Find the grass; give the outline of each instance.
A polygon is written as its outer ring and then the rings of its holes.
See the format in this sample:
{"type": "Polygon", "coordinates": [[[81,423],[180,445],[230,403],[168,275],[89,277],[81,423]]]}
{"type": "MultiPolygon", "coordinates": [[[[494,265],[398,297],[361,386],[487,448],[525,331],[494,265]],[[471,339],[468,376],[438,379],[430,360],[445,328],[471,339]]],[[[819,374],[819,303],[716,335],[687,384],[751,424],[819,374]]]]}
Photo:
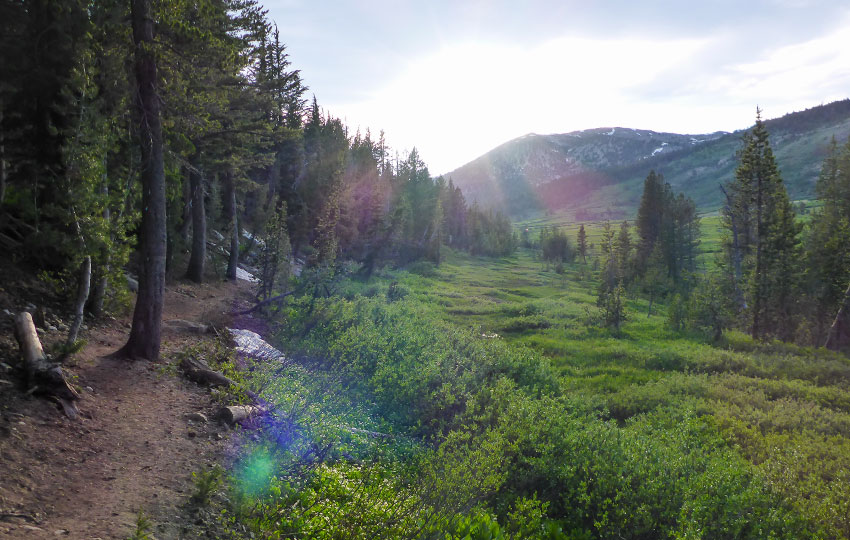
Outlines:
{"type": "MultiPolygon", "coordinates": [[[[727,442],[751,463],[770,485],[802,512],[828,527],[830,537],[850,538],[850,430],[850,363],[846,357],[832,352],[778,343],[760,344],[737,332],[728,332],[722,344],[713,344],[702,336],[682,334],[668,328],[663,305],[650,317],[646,300],[633,296],[628,301],[628,320],[618,336],[594,323],[596,286],[581,262],[570,265],[562,276],[547,268],[528,250],[521,250],[512,258],[486,259],[451,252],[431,278],[399,272],[392,277],[410,291],[410,296],[448,322],[509,343],[529,347],[549,358],[561,375],[564,388],[603,409],[609,417],[622,423],[668,407],[692,407],[713,421],[727,442]]],[[[713,214],[702,219],[704,262],[720,248],[719,216],[713,214]]],[[[598,237],[600,225],[587,226],[590,241],[598,237]]]]}
{"type": "MultiPolygon", "coordinates": [[[[702,335],[671,331],[662,300],[650,316],[648,302],[634,293],[627,300],[627,320],[618,333],[599,325],[594,264],[572,263],[560,275],[523,248],[510,258],[479,258],[446,249],[440,266],[417,262],[406,270],[380,269],[370,281],[343,280],[332,298],[295,297],[281,313],[287,319],[278,336],[296,362],[256,368],[246,381],[272,405],[260,438],[250,439],[228,483],[238,487],[233,511],[257,533],[328,538],[357,526],[364,537],[406,536],[422,522],[442,533],[475,527],[511,527],[511,508],[549,505],[546,527],[566,527],[567,537],[765,538],[754,526],[790,537],[850,538],[850,361],[839,353],[780,343],[756,343],[740,332],[727,332],[717,344],[702,335]],[[466,501],[487,501],[472,512],[466,501]]],[[[216,484],[202,478],[197,489],[208,499],[216,484]]],[[[707,216],[702,225],[719,230],[717,216],[707,216]]],[[[718,245],[720,233],[706,235],[705,245],[718,245]]],[[[537,523],[532,514],[523,515],[518,524],[537,523]]]]}

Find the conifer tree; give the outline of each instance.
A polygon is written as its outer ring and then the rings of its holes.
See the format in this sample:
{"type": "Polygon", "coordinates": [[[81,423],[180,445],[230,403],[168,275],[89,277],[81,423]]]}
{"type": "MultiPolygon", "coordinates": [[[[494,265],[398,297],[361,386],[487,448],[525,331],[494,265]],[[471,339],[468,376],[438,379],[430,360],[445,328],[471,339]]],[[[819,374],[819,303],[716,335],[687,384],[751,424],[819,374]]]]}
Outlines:
{"type": "Polygon", "coordinates": [[[746,281],[740,285],[745,295],[748,306],[749,329],[754,338],[761,339],[772,334],[788,340],[792,335],[795,292],[795,257],[797,252],[799,229],[769,142],[768,132],[757,109],[756,125],[743,139],[744,146],[740,154],[740,162],[733,181],[728,187],[730,203],[724,211],[724,221],[730,232],[734,231],[736,240],[733,244],[727,236],[725,244],[728,259],[732,266],[738,256],[742,262],[742,279],[746,281]]]}
{"type": "Polygon", "coordinates": [[[577,234],[577,245],[578,253],[582,258],[584,264],[587,264],[586,255],[587,257],[587,238],[585,229],[582,223],[577,234]]]}
{"type": "Polygon", "coordinates": [[[637,268],[641,271],[645,268],[647,260],[650,256],[662,232],[662,224],[667,205],[665,186],[661,175],[652,170],[645,179],[643,192],[635,224],[639,240],[636,249],[637,268]]]}
{"type": "Polygon", "coordinates": [[[132,0],[132,19],[133,35],[136,46],[135,61],[139,131],[142,165],[142,202],[144,210],[142,215],[141,236],[142,270],[140,274],[139,288],[130,335],[127,342],[118,354],[132,358],[158,359],[161,339],[161,317],[163,305],[165,278],[166,236],[166,208],[162,129],[160,115],[160,103],[157,91],[157,66],[153,48],[154,34],[152,9],[150,0],[132,0]]]}
{"type": "Polygon", "coordinates": [[[631,254],[632,250],[630,230],[629,225],[627,221],[623,221],[621,225],[620,230],[615,243],[615,251],[619,277],[622,281],[628,281],[631,277],[630,266],[631,268],[631,254]]]}
{"type": "Polygon", "coordinates": [[[821,344],[828,327],[843,301],[845,291],[850,280],[850,139],[841,149],[833,137],[816,186],[817,197],[823,202],[823,206],[813,212],[805,242],[805,257],[807,273],[806,287],[810,306],[808,313],[814,326],[815,344],[821,344]]]}

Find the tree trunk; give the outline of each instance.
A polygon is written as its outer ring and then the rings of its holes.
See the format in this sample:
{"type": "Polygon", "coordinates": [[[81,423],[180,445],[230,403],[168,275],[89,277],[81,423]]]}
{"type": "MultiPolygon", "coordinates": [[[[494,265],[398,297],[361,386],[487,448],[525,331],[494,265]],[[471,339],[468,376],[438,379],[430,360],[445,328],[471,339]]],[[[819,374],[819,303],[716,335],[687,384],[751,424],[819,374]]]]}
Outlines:
{"type": "Polygon", "coordinates": [[[141,243],[142,262],[139,283],[139,288],[129,340],[116,354],[132,358],[158,359],[161,341],[161,319],[164,296],[166,249],[166,206],[162,132],[160,114],[160,101],[156,86],[158,78],[154,51],[153,20],[150,0],[131,0],[133,36],[135,45],[135,63],[141,163],[142,204],[141,243]]]}
{"type": "Polygon", "coordinates": [[[24,369],[27,375],[28,386],[36,388],[58,399],[66,414],[72,419],[77,417],[78,411],[74,402],[79,399],[79,395],[68,383],[60,366],[49,362],[43,351],[31,314],[27,312],[20,312],[15,319],[15,334],[20,346],[23,359],[24,369]]]}
{"type": "Polygon", "coordinates": [[[850,287],[849,285],[841,306],[829,330],[824,346],[826,349],[838,350],[850,345],[850,321],[846,320],[850,314],[850,287]]]}
{"type": "Polygon", "coordinates": [[[4,104],[1,98],[0,100],[0,207],[2,207],[5,197],[7,182],[7,174],[5,154],[5,135],[2,124],[4,119],[4,112],[3,110],[4,104]]]}
{"type": "Polygon", "coordinates": [[[91,278],[91,257],[87,256],[81,264],[78,285],[78,294],[75,306],[74,320],[68,335],[67,344],[72,345],[77,341],[77,337],[84,318],[84,308],[89,295],[91,278]]]}
{"type": "Polygon", "coordinates": [[[184,245],[189,243],[189,232],[191,227],[192,193],[191,182],[184,180],[183,183],[183,209],[180,229],[179,230],[179,234],[183,241],[184,245]]]}
{"type": "MultiPolygon", "coordinates": [[[[104,301],[108,284],[108,276],[110,269],[110,263],[111,257],[108,249],[104,255],[104,265],[95,273],[99,276],[97,280],[91,297],[90,306],[90,311],[96,318],[102,314],[104,301]]],[[[111,215],[108,199],[109,190],[106,176],[104,173],[102,193],[107,200],[103,213],[104,220],[109,226],[111,215]]],[[[114,235],[110,235],[110,240],[114,242],[114,235]]]]}
{"type": "Polygon", "coordinates": [[[203,283],[206,255],[206,219],[203,180],[200,172],[196,167],[196,162],[194,162],[189,170],[189,175],[192,193],[192,246],[190,259],[186,275],[187,278],[197,283],[203,283]]]}
{"type": "Polygon", "coordinates": [[[235,280],[237,271],[239,252],[239,232],[238,213],[236,201],[236,193],[232,170],[228,169],[225,173],[225,188],[224,201],[225,219],[229,226],[231,239],[226,278],[230,280],[235,280]]]}

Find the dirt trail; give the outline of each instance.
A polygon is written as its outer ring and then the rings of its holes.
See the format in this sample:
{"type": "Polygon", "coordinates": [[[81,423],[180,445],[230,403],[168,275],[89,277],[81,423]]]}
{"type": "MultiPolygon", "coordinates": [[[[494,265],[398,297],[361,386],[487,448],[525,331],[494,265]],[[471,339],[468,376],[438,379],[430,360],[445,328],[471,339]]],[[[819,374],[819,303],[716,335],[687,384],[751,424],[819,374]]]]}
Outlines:
{"type": "MultiPolygon", "coordinates": [[[[162,363],[132,362],[107,358],[125,342],[129,326],[128,317],[85,332],[88,346],[72,360],[69,370],[84,396],[79,405],[84,417],[79,422],[66,419],[52,402],[0,386],[0,538],[22,538],[125,539],[133,532],[139,510],[143,511],[154,525],[151,532],[157,539],[182,538],[189,514],[181,508],[193,492],[192,472],[211,466],[219,459],[226,444],[226,429],[216,423],[191,420],[188,415],[199,412],[211,416],[212,408],[208,392],[163,367],[186,344],[211,337],[164,331],[162,363]]],[[[234,303],[247,294],[247,283],[216,283],[209,285],[168,285],[163,320],[179,319],[226,325],[234,303]]]]}

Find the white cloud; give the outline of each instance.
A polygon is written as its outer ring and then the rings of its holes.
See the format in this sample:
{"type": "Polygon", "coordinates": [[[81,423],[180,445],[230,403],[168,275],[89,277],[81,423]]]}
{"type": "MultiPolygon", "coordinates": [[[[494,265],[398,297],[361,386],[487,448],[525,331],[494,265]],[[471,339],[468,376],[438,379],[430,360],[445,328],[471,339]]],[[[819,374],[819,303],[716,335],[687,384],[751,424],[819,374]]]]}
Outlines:
{"type": "Polygon", "coordinates": [[[346,117],[350,124],[386,130],[389,142],[399,149],[416,145],[433,172],[445,172],[460,165],[500,143],[530,131],[556,132],[600,125],[620,125],[630,106],[626,94],[629,87],[643,83],[683,62],[705,43],[698,40],[658,41],[586,39],[565,38],[550,41],[532,49],[481,43],[467,43],[444,48],[433,55],[413,60],[398,78],[374,93],[370,99],[357,103],[327,105],[332,113],[346,117]]]}
{"type": "Polygon", "coordinates": [[[718,80],[715,86],[718,90],[732,95],[782,101],[838,99],[846,96],[850,85],[850,33],[845,24],[842,29],[825,36],[801,43],[783,47],[754,62],[742,63],[732,66],[726,76],[718,80]]]}
{"type": "Polygon", "coordinates": [[[699,39],[676,39],[560,38],[532,47],[476,42],[449,45],[430,55],[411,59],[395,78],[356,102],[326,104],[333,114],[344,117],[351,126],[386,131],[389,144],[402,151],[415,145],[433,173],[448,172],[505,141],[529,132],[550,133],[597,127],[621,126],[687,133],[702,133],[746,127],[752,123],[756,104],[765,108],[767,118],[847,97],[850,79],[850,34],[843,28],[815,39],[779,48],[759,58],[748,58],[749,50],[735,50],[725,59],[715,54],[730,36],[717,34],[699,39]],[[711,59],[712,70],[701,64],[711,59]],[[647,97],[646,88],[653,89],[653,96],[647,97]]]}

